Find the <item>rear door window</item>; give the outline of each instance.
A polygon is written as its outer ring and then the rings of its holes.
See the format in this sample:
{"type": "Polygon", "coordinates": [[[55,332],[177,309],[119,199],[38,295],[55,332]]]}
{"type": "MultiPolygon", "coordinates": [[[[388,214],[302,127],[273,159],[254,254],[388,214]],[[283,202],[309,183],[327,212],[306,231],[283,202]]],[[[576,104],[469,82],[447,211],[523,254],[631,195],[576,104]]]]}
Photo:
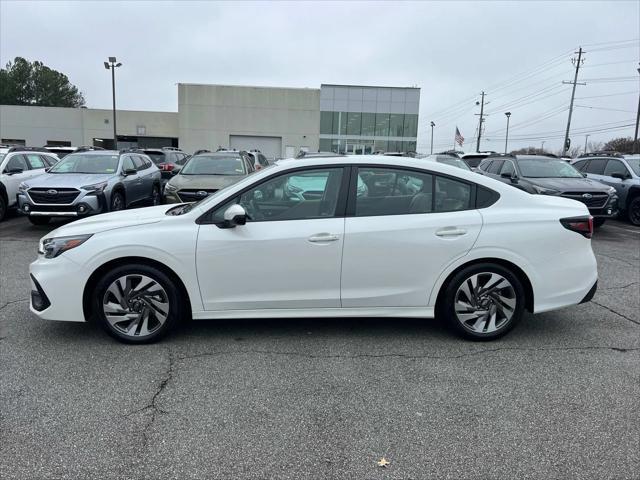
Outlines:
{"type": "Polygon", "coordinates": [[[123,159],[123,165],[122,169],[123,171],[128,170],[135,170],[136,168],[133,161],[131,157],[131,156],[126,155],[123,159]]]}
{"type": "Polygon", "coordinates": [[[488,170],[487,169],[488,173],[495,174],[497,175],[501,168],[504,162],[503,160],[494,160],[488,170]]]}
{"type": "Polygon", "coordinates": [[[574,167],[580,171],[584,171],[587,164],[589,160],[581,160],[572,164],[574,167]]]}
{"type": "Polygon", "coordinates": [[[30,164],[31,169],[41,169],[46,167],[44,161],[40,155],[36,154],[26,154],[27,159],[29,164],[30,164]]]}
{"type": "Polygon", "coordinates": [[[603,175],[606,164],[608,160],[606,159],[592,159],[587,166],[585,171],[592,174],[603,175]]]}
{"type": "Polygon", "coordinates": [[[604,175],[611,176],[615,173],[620,174],[626,176],[630,175],[625,165],[619,160],[610,159],[607,164],[604,171],[604,175]]]}
{"type": "Polygon", "coordinates": [[[516,173],[515,172],[515,167],[512,161],[504,161],[499,173],[500,175],[507,174],[511,176],[516,173]]]}
{"type": "Polygon", "coordinates": [[[435,189],[435,212],[446,212],[466,210],[471,209],[471,185],[464,182],[459,181],[446,177],[436,176],[435,189]]]}

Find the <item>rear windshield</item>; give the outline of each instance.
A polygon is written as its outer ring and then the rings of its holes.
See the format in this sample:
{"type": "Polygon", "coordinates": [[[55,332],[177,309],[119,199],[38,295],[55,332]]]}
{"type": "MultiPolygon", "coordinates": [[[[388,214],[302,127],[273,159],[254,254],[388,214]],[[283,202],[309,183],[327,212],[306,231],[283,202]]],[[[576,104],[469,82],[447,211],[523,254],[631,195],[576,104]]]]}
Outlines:
{"type": "Polygon", "coordinates": [[[149,151],[145,150],[144,153],[148,156],[150,157],[154,164],[162,163],[165,161],[165,157],[164,153],[155,151],[149,151]]]}
{"type": "Polygon", "coordinates": [[[576,168],[564,161],[559,159],[521,159],[517,161],[522,174],[522,176],[532,178],[579,178],[583,176],[576,168]]]}
{"type": "Polygon", "coordinates": [[[99,155],[93,154],[89,155],[80,153],[81,154],[71,154],[66,156],[50,169],[49,173],[59,174],[64,173],[106,174],[116,172],[118,167],[119,155],[99,155]]]}
{"type": "Polygon", "coordinates": [[[244,164],[241,158],[237,156],[207,155],[199,155],[191,158],[182,169],[180,173],[183,175],[224,175],[228,176],[241,175],[245,174],[244,164]]]}

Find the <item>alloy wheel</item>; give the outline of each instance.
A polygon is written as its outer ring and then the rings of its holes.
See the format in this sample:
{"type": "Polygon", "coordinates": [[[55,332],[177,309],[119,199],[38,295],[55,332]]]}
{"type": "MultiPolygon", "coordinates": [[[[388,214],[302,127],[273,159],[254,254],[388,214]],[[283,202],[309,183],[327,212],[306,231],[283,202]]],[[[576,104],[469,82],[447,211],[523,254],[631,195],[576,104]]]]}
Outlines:
{"type": "Polygon", "coordinates": [[[505,278],[497,273],[489,272],[481,272],[473,275],[464,280],[456,292],[455,297],[455,313],[458,320],[463,327],[477,334],[489,334],[501,329],[509,323],[515,311],[517,304],[516,294],[513,285],[505,278]]]}
{"type": "Polygon", "coordinates": [[[167,320],[170,307],[168,296],[165,290],[158,282],[147,276],[139,274],[129,274],[117,278],[107,289],[103,297],[102,304],[103,313],[110,327],[121,334],[132,337],[143,337],[152,334],[162,327],[167,320]]]}
{"type": "Polygon", "coordinates": [[[640,199],[636,198],[631,203],[629,207],[629,220],[635,225],[640,225],[640,199]]]}
{"type": "Polygon", "coordinates": [[[114,211],[122,210],[124,206],[123,198],[120,194],[116,193],[112,200],[112,206],[111,210],[114,211]]]}

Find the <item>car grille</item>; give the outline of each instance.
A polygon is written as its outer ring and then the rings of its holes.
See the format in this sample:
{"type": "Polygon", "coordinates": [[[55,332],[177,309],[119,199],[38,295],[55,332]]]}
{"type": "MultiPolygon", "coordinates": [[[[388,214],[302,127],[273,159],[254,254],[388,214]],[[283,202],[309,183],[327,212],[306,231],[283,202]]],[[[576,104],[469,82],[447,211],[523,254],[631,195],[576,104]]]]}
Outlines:
{"type": "Polygon", "coordinates": [[[579,201],[583,203],[588,207],[593,208],[600,208],[604,206],[607,202],[609,198],[609,194],[602,192],[564,192],[560,195],[563,197],[568,198],[579,201]]]}
{"type": "Polygon", "coordinates": [[[58,205],[71,204],[77,198],[80,193],[79,189],[69,188],[32,188],[27,191],[34,204],[54,204],[58,205]]]}
{"type": "Polygon", "coordinates": [[[184,202],[192,202],[200,200],[204,198],[213,193],[217,192],[217,189],[182,189],[177,192],[180,199],[184,202]],[[201,193],[205,191],[206,195],[201,193]]]}

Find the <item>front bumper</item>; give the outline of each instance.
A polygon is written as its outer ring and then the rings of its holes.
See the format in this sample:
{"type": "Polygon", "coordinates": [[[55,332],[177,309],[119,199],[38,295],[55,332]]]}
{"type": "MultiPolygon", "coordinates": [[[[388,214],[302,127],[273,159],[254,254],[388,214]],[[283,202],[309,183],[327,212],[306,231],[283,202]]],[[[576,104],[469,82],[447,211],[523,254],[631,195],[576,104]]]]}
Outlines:
{"type": "Polygon", "coordinates": [[[589,213],[595,218],[613,218],[617,216],[619,211],[618,204],[618,196],[612,196],[603,207],[599,208],[589,208],[589,213]]]}
{"type": "Polygon", "coordinates": [[[17,201],[18,210],[23,214],[31,216],[70,217],[81,217],[98,214],[107,211],[106,207],[107,203],[104,194],[83,196],[71,204],[39,204],[32,201],[28,194],[18,192],[17,201]]]}
{"type": "Polygon", "coordinates": [[[84,288],[88,279],[85,271],[81,266],[70,260],[63,254],[55,258],[46,259],[40,254],[37,260],[30,264],[29,270],[31,281],[31,295],[30,310],[39,317],[46,320],[51,320],[81,322],[85,321],[82,302],[84,288]]]}

